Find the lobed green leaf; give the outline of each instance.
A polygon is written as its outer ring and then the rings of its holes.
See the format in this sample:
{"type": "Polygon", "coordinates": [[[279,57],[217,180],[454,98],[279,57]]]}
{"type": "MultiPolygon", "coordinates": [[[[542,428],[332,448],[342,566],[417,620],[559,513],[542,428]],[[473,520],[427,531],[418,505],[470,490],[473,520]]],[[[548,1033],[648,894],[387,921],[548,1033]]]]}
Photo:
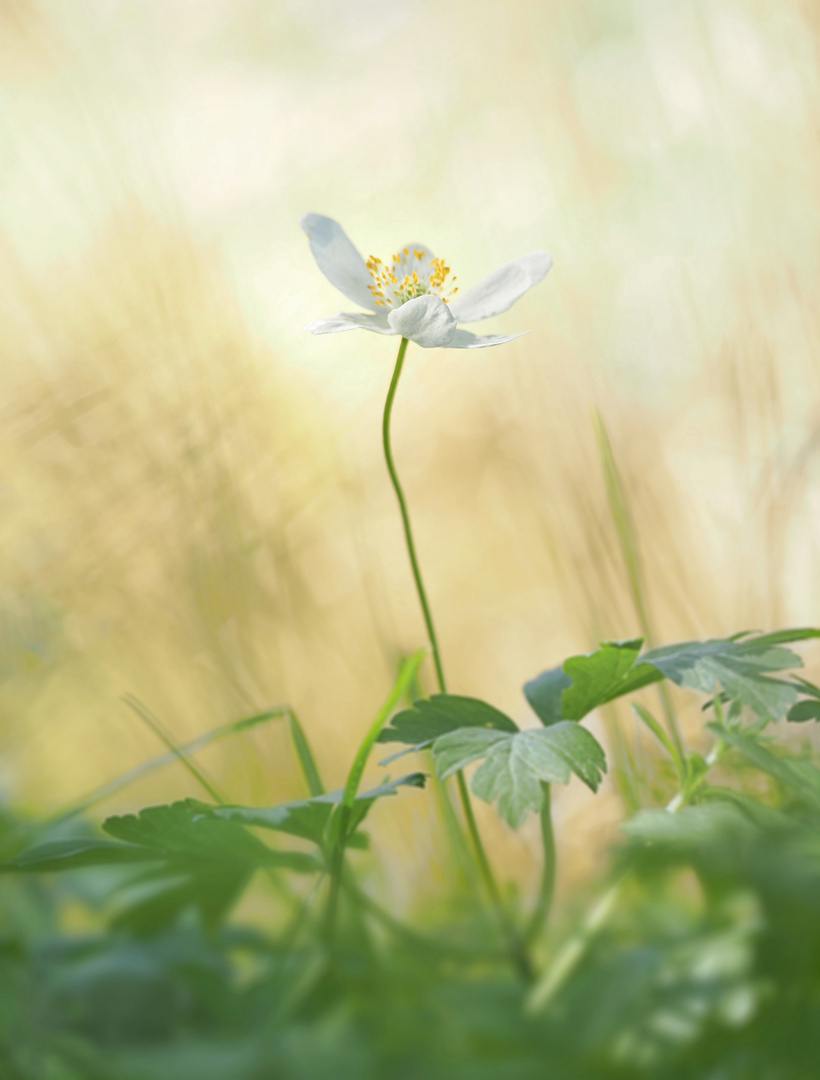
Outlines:
{"type": "Polygon", "coordinates": [[[465,728],[443,735],[433,743],[433,754],[438,776],[443,779],[475,760],[484,759],[472,779],[471,788],[476,796],[490,803],[497,802],[500,815],[514,828],[520,824],[528,810],[539,811],[543,803],[542,783],[567,782],[573,772],[595,791],[606,768],[605,754],[597,741],[587,730],[572,722],[561,722],[548,727],[513,733],[465,728]]]}

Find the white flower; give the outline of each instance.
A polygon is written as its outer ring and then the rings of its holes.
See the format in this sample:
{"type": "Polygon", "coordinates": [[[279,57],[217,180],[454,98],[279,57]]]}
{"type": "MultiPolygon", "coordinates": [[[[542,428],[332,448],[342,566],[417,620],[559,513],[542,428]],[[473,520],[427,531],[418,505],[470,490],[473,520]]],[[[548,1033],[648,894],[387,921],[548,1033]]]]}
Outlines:
{"type": "Polygon", "coordinates": [[[521,334],[479,336],[457,327],[459,323],[470,323],[495,316],[507,310],[529,289],[543,279],[552,265],[551,254],[542,250],[534,251],[506,264],[460,295],[444,259],[434,258],[426,244],[407,243],[386,262],[371,255],[365,262],[336,220],[310,212],[300,221],[320,270],[339,291],[366,310],[312,321],[304,328],[317,335],[361,328],[382,334],[406,337],[422,347],[478,348],[507,342],[521,334]]]}

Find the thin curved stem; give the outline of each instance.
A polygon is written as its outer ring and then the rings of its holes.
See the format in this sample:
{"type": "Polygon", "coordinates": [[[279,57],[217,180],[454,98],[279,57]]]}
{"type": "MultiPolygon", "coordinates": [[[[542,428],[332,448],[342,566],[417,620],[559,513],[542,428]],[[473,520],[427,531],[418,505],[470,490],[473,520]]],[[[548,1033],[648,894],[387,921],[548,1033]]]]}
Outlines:
{"type": "MultiPolygon", "coordinates": [[[[409,559],[429,641],[431,646],[439,690],[446,694],[446,684],[438,642],[415,548],[407,504],[394,462],[391,445],[390,426],[393,405],[402,371],[409,339],[402,337],[384,408],[382,430],[384,455],[388,471],[399,505],[409,559]]],[[[481,876],[500,922],[511,943],[514,935],[500,892],[479,833],[466,783],[460,771],[457,775],[457,784],[461,805],[481,876]]],[[[523,961],[516,959],[517,966],[523,969],[523,961]]],[[[520,951],[516,945],[516,953],[520,951]]]]}
{"type": "Polygon", "coordinates": [[[524,935],[525,941],[530,942],[537,936],[549,918],[553,900],[556,874],[556,848],[551,813],[551,789],[549,784],[542,783],[543,801],[540,816],[544,865],[538,897],[524,935]]]}
{"type": "MultiPolygon", "coordinates": [[[[588,912],[577,932],[566,941],[532,988],[526,1005],[528,1013],[535,1014],[548,1008],[559,991],[575,970],[618,902],[622,890],[631,873],[628,867],[621,870],[588,912]]],[[[686,806],[694,791],[681,788],[665,807],[666,812],[673,814],[686,806]]],[[[705,760],[708,771],[728,748],[718,736],[705,760]]],[[[705,771],[700,782],[707,776],[705,771]]],[[[718,701],[717,710],[721,707],[718,701]]]]}
{"type": "Polygon", "coordinates": [[[408,509],[393,458],[390,437],[390,424],[393,404],[402,370],[409,339],[402,338],[384,408],[382,430],[384,454],[387,467],[399,505],[410,563],[418,596],[422,610],[428,637],[432,650],[439,687],[442,693],[446,693],[446,687],[440,652],[430,609],[422,579],[413,539],[408,509]]]}

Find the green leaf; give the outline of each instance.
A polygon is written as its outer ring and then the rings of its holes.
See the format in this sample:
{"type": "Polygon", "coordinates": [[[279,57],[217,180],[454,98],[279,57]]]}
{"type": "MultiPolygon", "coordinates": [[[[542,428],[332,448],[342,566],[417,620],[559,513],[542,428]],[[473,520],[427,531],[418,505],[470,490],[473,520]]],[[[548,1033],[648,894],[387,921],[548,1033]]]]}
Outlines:
{"type": "Polygon", "coordinates": [[[60,871],[84,867],[123,864],[156,860],[156,852],[149,848],[135,845],[125,845],[94,838],[82,838],[47,842],[35,846],[24,851],[8,862],[0,865],[0,871],[22,871],[41,872],[60,871]]]}
{"type": "Polygon", "coordinates": [[[782,811],[769,806],[748,794],[729,788],[715,786],[700,788],[699,795],[700,800],[720,801],[733,803],[755,824],[762,829],[770,831],[775,830],[792,830],[802,827],[801,823],[782,811]]]}
{"type": "Polygon", "coordinates": [[[594,709],[625,694],[633,692],[662,678],[658,670],[642,663],[636,665],[643,639],[603,643],[597,651],[568,658],[562,666],[545,672],[524,685],[524,693],[536,713],[546,726],[561,720],[580,720],[594,709]]]}
{"type": "Polygon", "coordinates": [[[295,713],[291,710],[288,715],[288,723],[292,741],[311,796],[322,795],[325,790],[315,758],[304,730],[295,713]]]}
{"type": "Polygon", "coordinates": [[[752,641],[758,647],[767,647],[773,645],[780,645],[789,644],[820,637],[820,628],[794,628],[757,635],[752,641]]]}
{"type": "Polygon", "coordinates": [[[787,715],[787,720],[793,722],[820,721],[820,700],[803,700],[792,706],[787,715]]]}
{"type": "Polygon", "coordinates": [[[519,728],[508,716],[487,703],[475,698],[448,694],[436,694],[427,699],[421,699],[415,702],[412,707],[396,714],[389,725],[382,730],[377,741],[382,742],[401,742],[409,745],[409,749],[383,760],[382,765],[407,753],[427,748],[437,737],[461,728],[470,728],[517,732],[519,728]]]}
{"type": "MultiPolygon", "coordinates": [[[[335,807],[342,801],[343,788],[324,794],[271,807],[224,806],[209,808],[209,815],[216,819],[269,829],[303,838],[323,847],[327,837],[327,827],[335,807]]],[[[400,787],[424,787],[426,778],[424,773],[416,772],[386,782],[356,796],[352,819],[359,825],[378,798],[397,794],[400,787]]]]}
{"type": "Polygon", "coordinates": [[[789,789],[801,799],[820,811],[820,770],[809,761],[797,758],[776,756],[763,746],[756,739],[745,733],[725,728],[717,724],[709,724],[710,729],[716,732],[722,740],[737,750],[755,767],[771,776],[789,789]]]}
{"type": "Polygon", "coordinates": [[[773,634],[739,641],[718,639],[701,642],[688,642],[652,650],[644,654],[642,661],[655,667],[664,675],[679,685],[710,693],[717,684],[732,698],[747,706],[764,720],[776,720],[782,717],[796,700],[797,691],[791,683],[769,677],[767,673],[803,666],[800,658],[790,650],[772,643],[773,634]]]}
{"type": "Polygon", "coordinates": [[[140,862],[150,864],[139,881],[151,884],[151,892],[125,908],[117,918],[116,924],[140,932],[160,929],[187,908],[197,908],[207,926],[217,924],[260,867],[279,868],[305,873],[320,870],[322,864],[313,856],[299,852],[273,850],[239,824],[212,818],[210,807],[192,800],[143,809],[138,815],[115,816],[107,819],[102,828],[119,843],[95,838],[52,842],[25,851],[3,869],[35,871],[65,870],[83,866],[120,865],[140,862]]]}
{"type": "MultiPolygon", "coordinates": [[[[211,808],[194,800],[184,800],[172,804],[145,808],[136,815],[115,816],[106,819],[102,827],[107,834],[130,844],[138,844],[155,851],[155,856],[172,862],[236,864],[258,867],[287,865],[293,853],[274,851],[242,827],[215,819],[207,812],[211,808]]],[[[303,857],[296,860],[291,869],[307,869],[308,865],[303,857]]]]}
{"type": "Polygon", "coordinates": [[[246,826],[266,828],[305,839],[317,844],[321,845],[326,826],[332,812],[333,802],[325,795],[281,804],[270,807],[248,807],[240,805],[224,805],[208,809],[209,816],[223,821],[239,823],[246,826]]]}
{"type": "Polygon", "coordinates": [[[472,779],[471,788],[476,796],[490,803],[497,801],[500,815],[514,828],[520,824],[528,810],[539,811],[543,803],[542,783],[568,782],[573,772],[595,791],[606,768],[605,754],[597,741],[587,730],[572,722],[561,722],[547,727],[514,733],[467,728],[448,733],[435,740],[433,750],[438,777],[444,779],[472,761],[485,758],[472,779]]]}
{"type": "Polygon", "coordinates": [[[770,677],[770,673],[802,666],[801,658],[783,645],[820,636],[820,630],[798,629],[757,636],[682,643],[651,650],[640,656],[641,639],[604,643],[597,651],[567,659],[562,666],[548,670],[526,684],[523,692],[543,723],[548,726],[560,720],[580,720],[595,708],[666,677],[679,685],[712,694],[716,683],[729,698],[749,707],[766,721],[780,719],[796,701],[798,691],[813,692],[795,682],[770,677]]]}
{"type": "Polygon", "coordinates": [[[716,844],[723,844],[729,839],[747,835],[753,828],[752,822],[735,806],[727,802],[717,802],[685,807],[674,813],[660,809],[642,809],[631,819],[621,825],[621,829],[634,840],[644,845],[663,848],[680,852],[687,852],[716,844]]]}
{"type": "Polygon", "coordinates": [[[563,718],[562,707],[562,699],[563,691],[572,686],[572,680],[561,665],[542,673],[524,685],[524,693],[530,705],[544,725],[550,725],[558,722],[563,718]]]}
{"type": "Polygon", "coordinates": [[[797,686],[798,691],[810,697],[820,700],[820,687],[800,676],[795,676],[794,681],[797,686]]]}
{"type": "Polygon", "coordinates": [[[271,849],[239,824],[212,817],[212,807],[191,799],[170,804],[143,809],[139,814],[111,817],[104,822],[103,829],[111,836],[130,844],[139,844],[152,851],[162,865],[148,876],[157,886],[148,897],[141,897],[118,915],[117,924],[139,932],[156,929],[173,920],[185,909],[197,908],[206,925],[214,926],[222,919],[259,868],[280,868],[309,874],[322,868],[316,857],[304,853],[271,849]]]}

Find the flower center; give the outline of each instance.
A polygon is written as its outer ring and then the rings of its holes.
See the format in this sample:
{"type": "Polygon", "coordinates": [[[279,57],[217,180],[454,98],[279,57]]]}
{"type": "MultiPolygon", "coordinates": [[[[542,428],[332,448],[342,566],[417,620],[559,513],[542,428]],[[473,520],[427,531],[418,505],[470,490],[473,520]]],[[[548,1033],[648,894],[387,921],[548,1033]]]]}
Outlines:
{"type": "Polygon", "coordinates": [[[457,276],[450,277],[450,268],[443,259],[433,257],[422,249],[403,248],[399,253],[392,255],[390,262],[386,263],[371,254],[365,264],[373,281],[368,287],[377,306],[398,307],[410,300],[426,294],[437,295],[445,304],[459,289],[453,285],[457,276]]]}

